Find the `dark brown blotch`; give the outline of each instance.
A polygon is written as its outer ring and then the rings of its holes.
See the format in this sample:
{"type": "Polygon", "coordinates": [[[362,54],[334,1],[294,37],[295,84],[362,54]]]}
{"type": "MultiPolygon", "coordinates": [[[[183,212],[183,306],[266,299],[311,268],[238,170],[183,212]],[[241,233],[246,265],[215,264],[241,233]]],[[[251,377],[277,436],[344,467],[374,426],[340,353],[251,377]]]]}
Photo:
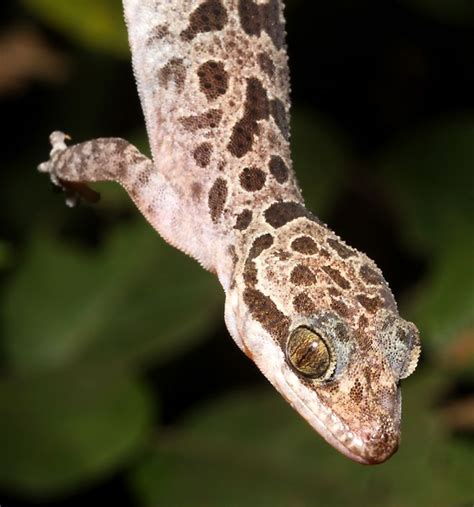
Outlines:
{"type": "Polygon", "coordinates": [[[273,155],[270,160],[269,164],[269,168],[270,172],[274,177],[277,181],[277,182],[281,184],[285,183],[288,179],[289,175],[289,170],[287,166],[283,160],[280,156],[273,155]]]}
{"type": "Polygon", "coordinates": [[[247,191],[252,192],[260,190],[265,186],[266,176],[265,172],[258,168],[254,167],[250,167],[243,170],[240,175],[240,183],[243,189],[247,191]]]}
{"type": "Polygon", "coordinates": [[[254,0],[239,0],[238,11],[239,16],[241,25],[244,31],[249,35],[255,36],[259,35],[262,29],[262,21],[259,6],[252,1],[254,0]]]}
{"type": "Polygon", "coordinates": [[[248,35],[255,36],[260,36],[262,30],[266,31],[274,44],[278,49],[283,48],[285,36],[284,26],[280,18],[280,13],[278,0],[271,0],[265,4],[257,4],[252,0],[239,0],[238,11],[241,25],[243,29],[248,35]]]}
{"type": "Polygon", "coordinates": [[[211,109],[206,112],[198,115],[193,115],[179,118],[178,120],[183,126],[187,131],[194,132],[198,130],[208,128],[212,129],[217,128],[222,118],[222,110],[218,109],[211,109]]]}
{"type": "Polygon", "coordinates": [[[361,266],[359,273],[361,277],[367,284],[374,285],[380,285],[384,284],[384,279],[380,273],[379,273],[367,264],[361,266]]]}
{"type": "Polygon", "coordinates": [[[342,275],[338,270],[333,268],[330,266],[323,266],[321,269],[327,273],[330,277],[337,285],[343,289],[349,289],[351,286],[348,280],[342,276],[342,275]]]}
{"type": "Polygon", "coordinates": [[[273,243],[273,236],[267,233],[256,238],[253,243],[250,249],[245,265],[243,276],[245,283],[248,287],[254,287],[257,283],[258,272],[255,264],[254,259],[258,257],[264,250],[269,248],[273,243]]]}
{"type": "Polygon", "coordinates": [[[288,334],[290,321],[277,307],[273,300],[256,289],[250,288],[246,288],[243,294],[244,301],[254,319],[258,321],[266,331],[279,341],[286,340],[288,334]]]}
{"type": "Polygon", "coordinates": [[[320,251],[320,255],[325,258],[330,259],[331,257],[330,253],[325,248],[321,248],[320,251]]]}
{"type": "Polygon", "coordinates": [[[193,156],[196,162],[199,167],[204,168],[208,166],[210,162],[213,147],[211,143],[205,142],[196,147],[193,153],[193,156]]]}
{"type": "Polygon", "coordinates": [[[253,141],[253,136],[256,131],[256,124],[250,121],[246,117],[237,122],[233,129],[230,141],[227,147],[230,153],[238,158],[242,157],[252,149],[253,141]]]}
{"type": "Polygon", "coordinates": [[[225,69],[224,64],[221,62],[211,60],[206,62],[199,67],[197,72],[199,79],[199,83],[201,92],[204,93],[209,101],[213,100],[220,96],[225,94],[228,88],[228,74],[225,69]]]}
{"type": "Polygon", "coordinates": [[[300,236],[291,242],[291,247],[293,250],[306,255],[313,255],[319,251],[315,242],[311,237],[307,236],[300,236]]]}
{"type": "Polygon", "coordinates": [[[303,315],[310,315],[315,313],[316,309],[314,303],[308,295],[304,293],[301,293],[294,297],[293,302],[293,306],[295,310],[299,313],[303,315]]]}
{"type": "Polygon", "coordinates": [[[188,41],[192,40],[197,34],[202,33],[222,30],[226,24],[228,20],[227,12],[221,0],[206,0],[193,11],[190,16],[188,28],[181,33],[181,38],[188,41]]]}
{"type": "Polygon", "coordinates": [[[349,248],[339,241],[332,238],[330,238],[326,240],[328,244],[332,249],[336,251],[341,258],[345,259],[355,255],[355,251],[349,248]]]}
{"type": "Polygon", "coordinates": [[[263,52],[258,55],[257,60],[258,58],[258,63],[261,69],[269,78],[273,78],[275,71],[275,66],[272,60],[267,53],[263,52]]]}
{"type": "Polygon", "coordinates": [[[316,281],[316,277],[312,270],[308,267],[303,265],[297,265],[292,271],[290,276],[290,280],[293,284],[301,286],[308,286],[313,285],[316,281]]]}
{"type": "Polygon", "coordinates": [[[215,223],[219,220],[224,208],[228,193],[228,189],[227,184],[225,180],[221,178],[217,178],[209,192],[208,200],[208,204],[210,211],[212,221],[215,223]]]}
{"type": "Polygon", "coordinates": [[[291,221],[301,217],[308,217],[311,215],[308,211],[302,204],[295,202],[278,202],[273,204],[265,210],[264,214],[266,220],[272,227],[277,228],[281,227],[291,221]]]}
{"type": "Polygon", "coordinates": [[[270,103],[270,111],[273,118],[275,122],[285,139],[288,140],[290,132],[288,117],[286,112],[284,104],[281,100],[277,99],[273,99],[270,103]]]}
{"type": "Polygon", "coordinates": [[[343,318],[347,318],[350,316],[350,312],[348,306],[343,302],[339,300],[333,299],[332,298],[330,305],[333,310],[340,316],[343,318]]]}
{"type": "Polygon", "coordinates": [[[356,296],[357,301],[370,313],[373,314],[377,312],[380,308],[384,306],[383,302],[380,298],[376,296],[374,297],[370,297],[363,294],[360,294],[356,296]]]}
{"type": "Polygon", "coordinates": [[[263,251],[269,248],[273,243],[274,239],[271,234],[267,233],[256,238],[253,243],[249,253],[249,259],[254,259],[260,255],[263,251]]]}
{"type": "Polygon", "coordinates": [[[246,100],[244,107],[244,115],[242,119],[237,122],[233,129],[230,141],[227,147],[231,154],[239,158],[243,156],[252,149],[254,135],[258,134],[258,120],[267,119],[269,115],[269,105],[266,91],[258,79],[254,78],[247,79],[246,100]]]}
{"type": "Polygon", "coordinates": [[[174,83],[179,94],[183,91],[185,83],[186,75],[186,69],[183,63],[183,59],[173,58],[162,68],[158,72],[158,81],[160,85],[168,89],[170,83],[174,83]]]}
{"type": "Polygon", "coordinates": [[[245,116],[249,118],[250,120],[255,122],[259,120],[266,119],[269,117],[269,103],[267,93],[261,82],[256,78],[249,78],[247,81],[246,100],[245,105],[245,116]]]}
{"type": "Polygon", "coordinates": [[[255,287],[257,283],[257,269],[254,261],[250,260],[247,260],[244,267],[243,276],[244,282],[247,287],[255,287]]]}
{"type": "Polygon", "coordinates": [[[270,0],[267,5],[262,5],[261,8],[263,11],[263,17],[265,21],[265,29],[275,46],[280,49],[284,46],[285,38],[285,31],[283,22],[280,19],[280,15],[279,0],[270,0]]]}
{"type": "Polygon", "coordinates": [[[247,229],[251,222],[252,218],[252,211],[248,209],[245,209],[237,216],[236,221],[234,228],[238,230],[243,230],[247,229]]]}

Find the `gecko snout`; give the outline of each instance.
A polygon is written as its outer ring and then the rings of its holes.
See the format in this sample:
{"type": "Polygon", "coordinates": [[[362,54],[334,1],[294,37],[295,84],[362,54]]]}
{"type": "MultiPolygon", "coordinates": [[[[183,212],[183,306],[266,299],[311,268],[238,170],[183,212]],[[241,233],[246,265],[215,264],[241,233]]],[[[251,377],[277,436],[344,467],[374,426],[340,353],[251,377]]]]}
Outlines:
{"type": "Polygon", "coordinates": [[[381,427],[375,430],[367,430],[364,434],[364,453],[368,463],[371,464],[377,464],[382,463],[392,456],[398,449],[400,440],[400,432],[391,427],[381,427]]]}

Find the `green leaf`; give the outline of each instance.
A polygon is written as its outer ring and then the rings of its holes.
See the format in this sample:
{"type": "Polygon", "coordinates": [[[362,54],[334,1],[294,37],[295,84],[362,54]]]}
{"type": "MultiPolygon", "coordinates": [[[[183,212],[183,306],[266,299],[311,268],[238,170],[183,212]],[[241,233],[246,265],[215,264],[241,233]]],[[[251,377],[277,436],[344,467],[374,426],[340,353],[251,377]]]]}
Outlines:
{"type": "Polygon", "coordinates": [[[351,462],[331,448],[276,394],[243,393],[231,396],[197,412],[176,430],[161,434],[155,453],[132,475],[131,482],[142,505],[146,507],[158,505],[229,506],[253,505],[278,507],[323,505],[340,507],[358,505],[395,507],[400,506],[463,505],[472,500],[471,449],[444,434],[431,409],[432,397],[441,380],[430,375],[426,374],[407,385],[405,409],[404,440],[398,453],[382,466],[366,467],[351,462]]]}
{"type": "Polygon", "coordinates": [[[164,243],[148,224],[140,217],[136,224],[121,226],[98,252],[83,251],[45,236],[37,237],[29,249],[21,270],[12,282],[7,292],[4,310],[5,324],[4,346],[8,365],[16,371],[30,372],[65,364],[83,358],[98,361],[102,359],[126,362],[157,360],[163,362],[204,337],[204,331],[214,324],[222,297],[215,278],[201,268],[193,261],[164,243]]]}
{"type": "Polygon", "coordinates": [[[53,0],[22,0],[24,5],[34,14],[41,18],[55,29],[60,31],[66,36],[89,49],[105,51],[118,56],[128,56],[129,52],[125,24],[123,18],[122,3],[116,0],[104,0],[98,1],[90,0],[61,1],[53,0]]]}
{"type": "Polygon", "coordinates": [[[336,202],[336,193],[341,190],[341,186],[347,168],[351,150],[342,134],[321,117],[297,108],[292,114],[292,151],[295,172],[304,192],[304,197],[307,205],[317,216],[323,216],[329,212],[332,203],[336,202]]]}
{"type": "Polygon", "coordinates": [[[142,447],[151,430],[151,407],[148,395],[141,384],[131,378],[127,372],[111,370],[102,366],[101,368],[74,368],[29,378],[5,380],[0,383],[0,446],[2,458],[0,462],[0,483],[2,487],[22,497],[38,499],[50,497],[69,492],[103,476],[125,462],[142,447]]]}

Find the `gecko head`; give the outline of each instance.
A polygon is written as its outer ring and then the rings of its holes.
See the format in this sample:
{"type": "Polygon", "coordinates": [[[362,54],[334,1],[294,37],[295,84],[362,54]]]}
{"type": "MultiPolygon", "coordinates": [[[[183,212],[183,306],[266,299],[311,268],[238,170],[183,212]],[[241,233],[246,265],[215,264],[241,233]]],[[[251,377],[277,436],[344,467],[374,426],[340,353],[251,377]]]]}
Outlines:
{"type": "Polygon", "coordinates": [[[285,353],[286,364],[282,369],[282,387],[296,397],[295,407],[331,444],[343,453],[356,461],[367,464],[381,463],[390,457],[398,448],[400,436],[401,403],[400,380],[411,374],[416,366],[420,350],[417,330],[414,325],[387,311],[381,311],[374,319],[371,329],[353,329],[339,316],[333,313],[317,313],[308,318],[296,319],[294,328],[289,330],[285,353]]]}
{"type": "Polygon", "coordinates": [[[401,398],[400,380],[414,372],[420,352],[419,336],[416,327],[399,316],[394,299],[378,268],[364,255],[346,246],[327,229],[301,218],[298,223],[274,235],[266,233],[255,238],[246,256],[236,268],[235,282],[227,292],[226,322],[235,340],[289,403],[333,446],[351,459],[364,464],[382,463],[397,450],[400,437],[401,398]]]}

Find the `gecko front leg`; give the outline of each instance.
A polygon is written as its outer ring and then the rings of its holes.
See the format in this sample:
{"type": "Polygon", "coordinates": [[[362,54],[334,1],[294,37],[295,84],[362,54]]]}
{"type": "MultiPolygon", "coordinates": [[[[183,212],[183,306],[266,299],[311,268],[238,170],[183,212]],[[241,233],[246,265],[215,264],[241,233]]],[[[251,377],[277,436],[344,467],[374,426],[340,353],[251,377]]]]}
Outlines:
{"type": "Polygon", "coordinates": [[[187,245],[180,242],[182,226],[180,224],[181,201],[178,197],[175,190],[163,174],[158,171],[152,160],[141,154],[137,148],[122,138],[100,138],[69,146],[65,143],[69,138],[66,134],[56,131],[51,134],[50,139],[52,147],[49,160],[39,165],[38,170],[49,175],[53,183],[61,187],[67,193],[66,202],[71,207],[81,198],[93,202],[98,200],[98,194],[86,186],[89,182],[112,181],[119,183],[127,192],[143,215],[166,241],[183,250],[188,251],[187,245]]]}
{"type": "Polygon", "coordinates": [[[87,182],[108,181],[115,181],[122,185],[132,197],[139,186],[150,180],[153,170],[153,163],[132,145],[121,138],[102,138],[89,141],[68,147],[65,142],[70,138],[66,134],[56,131],[51,134],[50,139],[52,147],[50,154],[50,160],[39,165],[38,170],[49,174],[51,179],[54,184],[61,187],[68,194],[67,204],[72,207],[80,197],[93,201],[97,201],[97,194],[87,187],[87,182]]]}

